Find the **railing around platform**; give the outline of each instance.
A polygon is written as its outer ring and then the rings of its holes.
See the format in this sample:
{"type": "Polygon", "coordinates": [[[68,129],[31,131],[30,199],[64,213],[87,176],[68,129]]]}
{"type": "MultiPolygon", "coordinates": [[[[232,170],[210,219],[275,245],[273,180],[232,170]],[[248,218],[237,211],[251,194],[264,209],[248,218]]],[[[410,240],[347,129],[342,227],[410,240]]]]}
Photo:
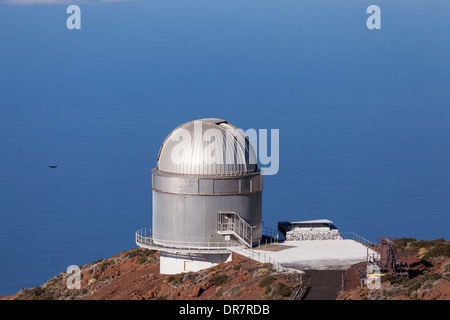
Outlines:
{"type": "Polygon", "coordinates": [[[243,246],[237,242],[232,240],[224,242],[199,242],[177,241],[154,239],[152,235],[152,231],[151,228],[139,229],[141,230],[136,231],[136,244],[143,247],[150,249],[171,252],[179,252],[202,253],[223,253],[230,252],[234,247],[238,247],[243,246]]]}
{"type": "Polygon", "coordinates": [[[354,232],[339,232],[340,235],[345,239],[351,239],[358,242],[362,243],[363,245],[370,246],[375,246],[379,245],[378,243],[371,241],[359,235],[354,232]]]}
{"type": "Polygon", "coordinates": [[[262,226],[262,235],[265,239],[262,244],[265,242],[266,244],[269,243],[278,243],[282,237],[281,235],[280,237],[280,232],[274,229],[262,226]]]}

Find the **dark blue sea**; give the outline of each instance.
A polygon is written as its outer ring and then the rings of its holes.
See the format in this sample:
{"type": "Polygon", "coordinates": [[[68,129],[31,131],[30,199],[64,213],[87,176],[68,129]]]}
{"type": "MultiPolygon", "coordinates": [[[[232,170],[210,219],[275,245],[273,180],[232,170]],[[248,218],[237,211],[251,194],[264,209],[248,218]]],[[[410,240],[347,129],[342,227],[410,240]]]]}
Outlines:
{"type": "Polygon", "coordinates": [[[19,6],[0,2],[0,295],[10,295],[24,288],[39,286],[71,265],[83,265],[135,247],[134,231],[152,225],[151,170],[155,165],[160,145],[172,129],[184,122],[205,117],[222,118],[243,129],[280,129],[279,172],[275,175],[264,177],[263,206],[264,226],[275,228],[280,220],[331,219],[341,231],[355,232],[369,239],[383,236],[427,239],[450,238],[450,4],[445,1],[333,1],[179,0],[106,3],[91,1],[81,5],[82,30],[67,30],[65,5],[19,6]],[[367,7],[372,4],[381,6],[381,30],[370,30],[366,27],[367,7]]]}

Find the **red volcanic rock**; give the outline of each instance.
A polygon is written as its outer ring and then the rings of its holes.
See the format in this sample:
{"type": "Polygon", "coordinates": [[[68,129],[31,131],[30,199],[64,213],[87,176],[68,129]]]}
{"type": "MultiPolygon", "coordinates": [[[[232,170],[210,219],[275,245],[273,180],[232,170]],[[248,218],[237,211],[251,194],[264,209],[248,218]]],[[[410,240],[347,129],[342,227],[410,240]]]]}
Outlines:
{"type": "Polygon", "coordinates": [[[273,275],[276,279],[273,285],[280,282],[293,289],[298,284],[285,274],[281,274],[272,269],[270,265],[262,264],[242,256],[233,253],[232,261],[198,272],[191,272],[175,275],[163,275],[159,273],[159,252],[137,248],[119,254],[105,260],[101,259],[93,263],[81,267],[81,289],[68,289],[66,285],[68,275],[64,272],[39,287],[32,289],[23,290],[12,296],[6,297],[2,299],[72,299],[97,300],[135,300],[168,299],[184,300],[243,299],[249,300],[262,299],[288,299],[289,297],[278,296],[273,290],[258,286],[263,276],[273,275]]]}

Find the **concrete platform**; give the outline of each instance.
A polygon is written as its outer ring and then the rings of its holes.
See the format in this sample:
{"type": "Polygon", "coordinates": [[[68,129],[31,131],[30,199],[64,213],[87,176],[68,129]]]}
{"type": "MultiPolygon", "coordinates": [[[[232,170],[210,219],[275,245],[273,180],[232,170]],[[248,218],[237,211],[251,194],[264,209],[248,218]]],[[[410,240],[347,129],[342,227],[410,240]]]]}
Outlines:
{"type": "Polygon", "coordinates": [[[302,270],[344,270],[356,263],[367,260],[367,253],[373,254],[374,252],[360,243],[353,240],[309,240],[305,241],[286,241],[282,243],[271,245],[266,248],[269,250],[264,250],[264,246],[253,250],[258,251],[278,263],[284,267],[302,270]],[[274,250],[273,246],[279,246],[278,250],[274,250]]]}

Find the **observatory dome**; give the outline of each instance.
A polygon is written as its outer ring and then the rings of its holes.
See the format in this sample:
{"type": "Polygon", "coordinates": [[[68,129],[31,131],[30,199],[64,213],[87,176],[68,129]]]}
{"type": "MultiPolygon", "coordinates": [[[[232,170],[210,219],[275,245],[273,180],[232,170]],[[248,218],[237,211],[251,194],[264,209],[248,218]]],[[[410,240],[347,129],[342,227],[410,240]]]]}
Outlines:
{"type": "Polygon", "coordinates": [[[222,119],[208,118],[188,122],[181,125],[172,131],[166,138],[161,146],[157,160],[157,169],[162,172],[186,175],[238,176],[250,174],[257,171],[257,162],[254,150],[248,139],[241,130],[222,119]]]}

